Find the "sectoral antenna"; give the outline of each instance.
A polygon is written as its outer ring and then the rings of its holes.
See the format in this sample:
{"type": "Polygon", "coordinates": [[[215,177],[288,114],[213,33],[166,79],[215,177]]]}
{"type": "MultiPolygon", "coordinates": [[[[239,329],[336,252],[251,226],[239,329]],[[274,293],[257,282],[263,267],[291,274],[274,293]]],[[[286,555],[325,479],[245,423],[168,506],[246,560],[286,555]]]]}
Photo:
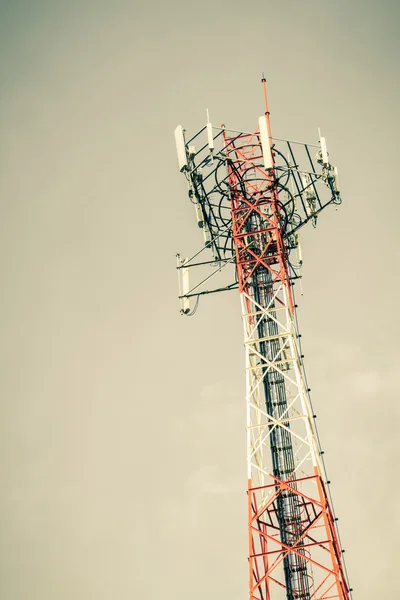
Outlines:
{"type": "Polygon", "coordinates": [[[190,297],[187,296],[190,290],[189,275],[189,269],[185,265],[187,258],[181,258],[179,252],[176,256],[177,259],[178,277],[179,295],[181,307],[180,313],[187,315],[190,311],[190,297]]]}
{"type": "Polygon", "coordinates": [[[179,169],[182,173],[182,171],[188,168],[187,158],[186,153],[186,147],[185,143],[183,127],[180,125],[178,125],[175,130],[175,141],[178,160],[179,169]]]}

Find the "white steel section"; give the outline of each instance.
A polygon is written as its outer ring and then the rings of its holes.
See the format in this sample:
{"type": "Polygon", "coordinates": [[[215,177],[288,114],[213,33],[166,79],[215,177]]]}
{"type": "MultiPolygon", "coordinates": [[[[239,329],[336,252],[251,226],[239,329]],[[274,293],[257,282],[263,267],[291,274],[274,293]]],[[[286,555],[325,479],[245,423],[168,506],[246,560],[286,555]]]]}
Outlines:
{"type": "MultiPolygon", "coordinates": [[[[271,456],[271,434],[274,428],[280,428],[290,434],[295,458],[295,467],[293,473],[288,475],[287,480],[314,476],[316,466],[320,473],[324,473],[321,462],[318,447],[313,415],[305,380],[298,342],[298,335],[294,318],[289,309],[286,288],[281,284],[276,290],[268,306],[264,308],[246,293],[241,293],[242,312],[244,335],[246,374],[247,453],[247,466],[248,478],[252,480],[253,487],[260,487],[274,483],[271,456]],[[266,374],[271,372],[279,374],[285,381],[287,407],[278,420],[274,415],[268,413],[265,398],[263,383],[266,374]],[[277,325],[277,334],[268,338],[260,338],[258,334],[258,325],[264,319],[273,320],[277,325]],[[279,341],[278,346],[273,356],[267,359],[260,350],[260,342],[273,338],[279,341]]],[[[258,494],[261,505],[273,494],[273,488],[268,490],[260,490],[258,494]]]]}
{"type": "MultiPolygon", "coordinates": [[[[291,352],[295,360],[295,368],[294,368],[299,396],[301,403],[302,413],[305,417],[304,420],[308,444],[312,458],[313,466],[318,467],[317,458],[319,455],[316,432],[314,426],[314,421],[307,390],[304,379],[303,372],[297,339],[297,332],[295,326],[294,319],[292,316],[291,321],[292,328],[291,326],[292,333],[288,338],[291,352]]],[[[288,306],[287,290],[285,287],[283,291],[286,304],[288,306]]],[[[288,311],[288,317],[290,314],[289,309],[288,311]]],[[[323,472],[321,468],[320,470],[321,474],[323,472]]]]}
{"type": "Polygon", "coordinates": [[[268,131],[267,120],[265,116],[261,116],[263,117],[259,117],[259,127],[261,143],[263,155],[265,169],[269,170],[273,168],[273,163],[271,151],[270,140],[268,131]]]}

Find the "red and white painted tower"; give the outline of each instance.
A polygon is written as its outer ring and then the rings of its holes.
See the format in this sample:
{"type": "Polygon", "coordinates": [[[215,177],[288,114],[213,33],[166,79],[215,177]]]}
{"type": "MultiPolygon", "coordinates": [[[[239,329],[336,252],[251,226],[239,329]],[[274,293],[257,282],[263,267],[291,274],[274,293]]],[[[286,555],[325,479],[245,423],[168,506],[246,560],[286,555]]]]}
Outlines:
{"type": "Polygon", "coordinates": [[[205,127],[189,139],[181,125],[176,128],[175,135],[179,166],[187,181],[189,197],[194,206],[198,225],[203,231],[204,245],[191,259],[177,257],[180,288],[181,314],[192,315],[202,295],[238,289],[241,299],[245,354],[247,435],[249,600],[346,600],[351,597],[319,442],[303,365],[293,292],[294,280],[300,277],[301,260],[299,229],[310,221],[315,226],[320,212],[329,205],[341,203],[337,169],[331,165],[325,139],[320,136],[318,145],[306,144],[272,137],[265,81],[263,77],[265,111],[254,133],[229,130],[224,126],[215,127],[208,121],[205,127]],[[209,289],[210,282],[217,280],[216,288],[209,289]],[[208,250],[213,255],[202,258],[208,250]]]}

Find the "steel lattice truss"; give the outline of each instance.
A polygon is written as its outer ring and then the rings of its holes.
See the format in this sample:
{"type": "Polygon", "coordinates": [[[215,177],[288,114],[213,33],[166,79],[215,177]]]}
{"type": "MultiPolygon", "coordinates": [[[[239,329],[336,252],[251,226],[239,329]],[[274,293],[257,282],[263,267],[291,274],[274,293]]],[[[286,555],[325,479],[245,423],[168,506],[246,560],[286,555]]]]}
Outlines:
{"type": "MultiPolygon", "coordinates": [[[[197,253],[191,260],[178,258],[178,268],[181,275],[182,313],[190,314],[190,298],[207,293],[238,288],[241,296],[246,368],[249,564],[249,600],[321,600],[350,598],[334,516],[331,508],[310,399],[305,379],[292,291],[292,279],[297,278],[301,257],[296,263],[290,255],[299,245],[298,229],[310,220],[315,225],[317,216],[327,205],[341,203],[336,172],[327,159],[326,150],[304,144],[272,139],[269,131],[267,151],[262,143],[261,128],[254,133],[229,132],[223,127],[210,134],[210,125],[194,137],[208,134],[208,142],[197,151],[192,145],[194,138],[186,142],[182,169],[188,181],[189,196],[195,207],[198,224],[203,230],[206,249],[211,249],[214,261],[199,261],[197,253]],[[230,264],[235,265],[233,278],[214,290],[204,289],[210,279],[230,264]],[[193,286],[189,286],[188,273],[190,267],[209,268],[210,262],[216,265],[215,271],[193,286]]],[[[269,126],[269,112],[264,121],[269,126]]]]}

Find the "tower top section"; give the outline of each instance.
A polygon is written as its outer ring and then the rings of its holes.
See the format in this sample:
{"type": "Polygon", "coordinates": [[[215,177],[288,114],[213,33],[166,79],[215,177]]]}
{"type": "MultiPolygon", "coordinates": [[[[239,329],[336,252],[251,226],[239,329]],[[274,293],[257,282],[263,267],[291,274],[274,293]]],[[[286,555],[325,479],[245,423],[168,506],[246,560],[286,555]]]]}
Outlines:
{"type": "MultiPolygon", "coordinates": [[[[235,262],[235,253],[232,224],[232,194],[245,191],[245,199],[250,211],[253,205],[260,203],[260,194],[274,195],[279,217],[279,227],[288,255],[295,249],[299,255],[295,261],[288,259],[292,277],[299,277],[298,269],[302,261],[299,245],[299,230],[310,221],[315,228],[321,212],[330,204],[339,205],[341,200],[337,168],[332,165],[325,138],[318,129],[318,138],[315,143],[305,143],[272,136],[265,77],[262,81],[265,105],[265,114],[259,117],[257,129],[253,132],[230,129],[223,124],[217,127],[210,122],[207,110],[207,123],[192,135],[179,124],[175,130],[175,142],[179,169],[186,179],[189,200],[193,205],[197,224],[203,235],[203,246],[191,259],[183,259],[178,255],[178,269],[211,264],[215,267],[211,276],[205,275],[205,283],[200,277],[195,286],[188,284],[189,276],[185,276],[186,285],[181,281],[181,300],[211,292],[234,289],[238,282],[235,274],[230,279],[224,276],[216,287],[210,290],[208,282],[222,271],[227,272],[226,266],[235,262]],[[208,250],[212,255],[201,253],[208,250]]],[[[191,313],[185,300],[185,307],[181,307],[183,314],[191,313]]]]}

